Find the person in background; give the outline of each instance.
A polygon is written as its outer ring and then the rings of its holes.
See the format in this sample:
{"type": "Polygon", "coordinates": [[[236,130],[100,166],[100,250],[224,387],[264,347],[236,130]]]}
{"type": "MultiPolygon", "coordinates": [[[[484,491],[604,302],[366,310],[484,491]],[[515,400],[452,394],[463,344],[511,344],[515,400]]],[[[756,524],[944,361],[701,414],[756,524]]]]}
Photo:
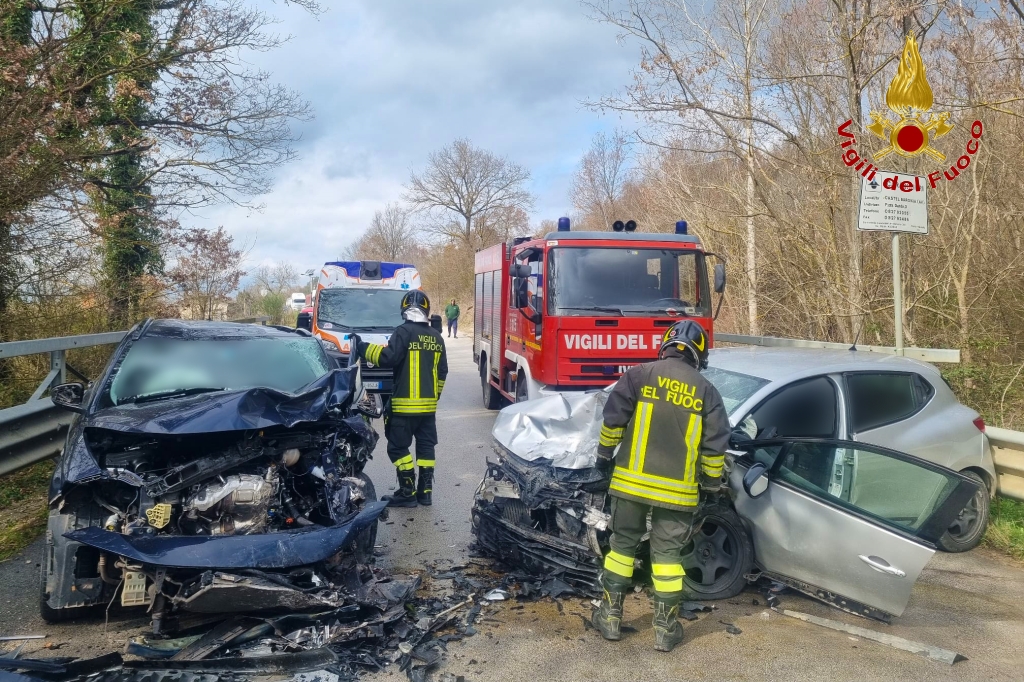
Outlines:
{"type": "Polygon", "coordinates": [[[447,319],[448,327],[448,336],[451,337],[457,338],[458,320],[460,313],[460,309],[455,300],[454,297],[445,309],[445,315],[447,319]]]}

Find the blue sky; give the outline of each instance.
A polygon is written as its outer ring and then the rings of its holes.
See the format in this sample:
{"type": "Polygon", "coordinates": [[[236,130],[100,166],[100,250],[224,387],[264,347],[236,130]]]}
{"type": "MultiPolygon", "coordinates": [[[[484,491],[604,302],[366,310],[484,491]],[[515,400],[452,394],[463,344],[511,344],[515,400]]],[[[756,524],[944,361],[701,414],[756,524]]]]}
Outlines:
{"type": "Polygon", "coordinates": [[[635,124],[587,108],[583,102],[619,91],[628,84],[638,57],[636,46],[619,42],[614,28],[591,20],[579,0],[323,0],[329,11],[316,18],[293,6],[258,0],[267,12],[279,18],[278,32],[293,39],[273,53],[246,55],[252,66],[269,71],[274,80],[294,88],[313,105],[315,120],[299,125],[298,160],[278,170],[273,191],[255,201],[265,206],[261,212],[230,206],[209,208],[183,222],[209,226],[223,224],[239,242],[253,245],[248,265],[289,260],[302,271],[334,257],[365,230],[375,210],[400,197],[411,170],[423,168],[428,153],[460,136],[529,168],[533,174],[531,189],[537,198],[533,221],[556,218],[570,211],[568,192],[571,175],[595,132],[635,124]]]}

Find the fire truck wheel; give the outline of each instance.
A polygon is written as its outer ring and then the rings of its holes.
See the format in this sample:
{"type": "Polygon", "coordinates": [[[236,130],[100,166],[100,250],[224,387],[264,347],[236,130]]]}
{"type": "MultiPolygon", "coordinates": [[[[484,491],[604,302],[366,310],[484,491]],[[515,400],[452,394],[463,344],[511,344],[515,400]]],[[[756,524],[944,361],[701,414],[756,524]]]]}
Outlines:
{"type": "Polygon", "coordinates": [[[490,383],[489,371],[485,363],[486,359],[482,359],[481,366],[481,376],[483,404],[486,409],[493,410],[498,410],[502,405],[502,397],[498,390],[490,383]]]}

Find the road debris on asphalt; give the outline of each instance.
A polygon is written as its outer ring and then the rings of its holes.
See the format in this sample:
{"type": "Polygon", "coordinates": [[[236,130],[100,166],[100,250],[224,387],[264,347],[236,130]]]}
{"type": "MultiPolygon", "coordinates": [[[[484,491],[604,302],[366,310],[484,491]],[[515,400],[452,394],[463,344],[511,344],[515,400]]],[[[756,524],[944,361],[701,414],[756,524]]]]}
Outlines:
{"type": "Polygon", "coordinates": [[[569,584],[559,578],[537,579],[522,572],[504,573],[493,571],[489,561],[478,561],[442,568],[427,565],[421,575],[397,576],[364,564],[347,565],[345,571],[323,576],[323,585],[306,593],[315,597],[320,590],[330,595],[330,606],[308,612],[229,615],[188,627],[184,620],[176,631],[157,636],[149,634],[130,638],[123,652],[92,659],[30,659],[17,657],[25,643],[14,654],[0,660],[0,669],[19,675],[20,682],[83,680],[89,674],[89,682],[207,682],[217,677],[234,682],[247,682],[258,676],[272,675],[297,682],[351,682],[367,672],[381,671],[393,664],[413,682],[427,682],[444,660],[448,644],[478,634],[477,626],[510,602],[552,600],[562,611],[561,597],[579,596],[569,584]]]}

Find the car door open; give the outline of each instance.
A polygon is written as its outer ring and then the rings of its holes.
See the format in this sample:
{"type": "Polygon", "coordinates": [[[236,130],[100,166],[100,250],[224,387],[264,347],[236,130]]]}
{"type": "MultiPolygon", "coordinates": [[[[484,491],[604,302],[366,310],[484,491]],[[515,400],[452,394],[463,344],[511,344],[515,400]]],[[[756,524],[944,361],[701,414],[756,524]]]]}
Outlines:
{"type": "Polygon", "coordinates": [[[730,481],[738,513],[751,523],[756,562],[764,572],[793,588],[851,612],[887,621],[903,612],[916,579],[934,551],[934,544],[978,488],[974,481],[951,470],[899,452],[851,441],[789,438],[743,444],[743,455],[735,459],[730,481]],[[760,477],[750,470],[764,468],[760,477]],[[755,479],[767,476],[767,485],[755,479]]]}

